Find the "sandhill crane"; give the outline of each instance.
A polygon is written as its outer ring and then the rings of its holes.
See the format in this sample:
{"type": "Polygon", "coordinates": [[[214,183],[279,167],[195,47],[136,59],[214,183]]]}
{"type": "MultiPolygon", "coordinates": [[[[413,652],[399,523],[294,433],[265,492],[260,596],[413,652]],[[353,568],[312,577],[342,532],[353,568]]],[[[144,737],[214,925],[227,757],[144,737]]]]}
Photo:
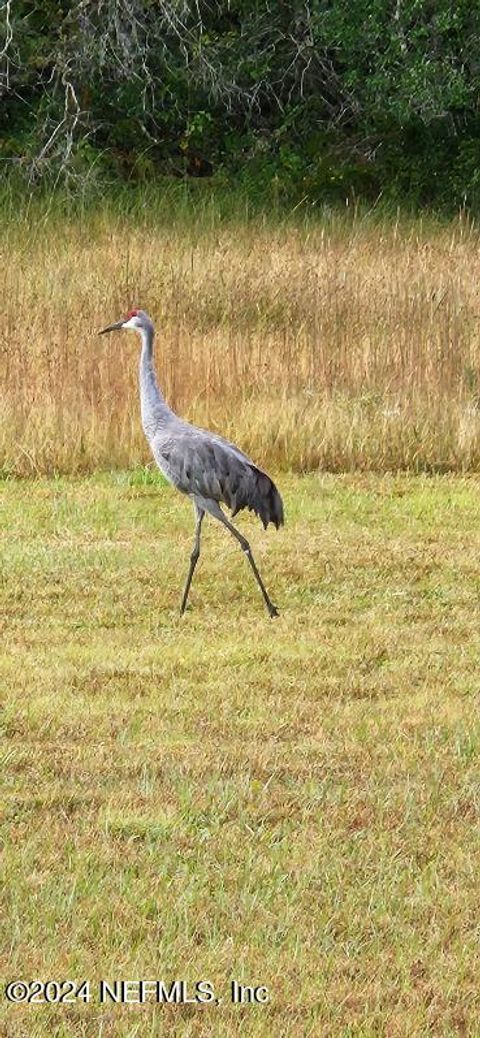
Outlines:
{"type": "Polygon", "coordinates": [[[142,310],[131,310],[124,319],[105,327],[99,334],[121,329],[131,329],[138,332],[142,343],[139,371],[140,396],[142,425],[157,465],[169,482],[192,499],[196,521],[194,542],[181,604],[181,615],[185,611],[191,583],[200,552],[200,539],[202,522],[206,512],[222,523],[238,541],[249,562],[264,599],[270,617],[278,617],[278,610],[269,597],[258,570],[248,541],[227,518],[219,505],[224,502],[235,516],[241,509],[247,508],[258,515],[266,529],[270,522],[278,529],[283,523],[283,506],[281,497],[271,478],[256,466],[243,452],[220,436],[196,427],[178,417],[169,407],[158,387],[153,362],[154,325],[148,315],[142,310]]]}

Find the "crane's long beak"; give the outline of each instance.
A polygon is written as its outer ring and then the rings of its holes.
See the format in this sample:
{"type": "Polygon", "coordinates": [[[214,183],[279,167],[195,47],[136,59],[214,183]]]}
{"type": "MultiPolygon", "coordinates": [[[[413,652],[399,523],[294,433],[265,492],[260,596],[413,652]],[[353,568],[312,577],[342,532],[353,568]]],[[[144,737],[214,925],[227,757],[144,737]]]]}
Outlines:
{"type": "Polygon", "coordinates": [[[98,334],[102,335],[111,331],[121,329],[125,322],[122,320],[112,324],[100,330],[98,334]]]}

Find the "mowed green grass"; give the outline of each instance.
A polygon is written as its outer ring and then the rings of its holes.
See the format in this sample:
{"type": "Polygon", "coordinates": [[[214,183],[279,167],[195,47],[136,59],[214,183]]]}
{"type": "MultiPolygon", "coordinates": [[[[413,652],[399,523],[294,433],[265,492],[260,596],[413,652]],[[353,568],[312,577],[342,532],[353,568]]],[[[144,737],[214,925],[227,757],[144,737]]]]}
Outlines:
{"type": "Polygon", "coordinates": [[[474,478],[279,476],[288,518],[284,531],[265,534],[251,516],[239,517],[281,617],[270,622],[244,556],[226,532],[208,520],[188,614],[181,620],[177,612],[194,529],[189,503],[167,487],[138,475],[5,484],[0,489],[2,538],[1,623],[3,822],[3,973],[5,977],[92,980],[93,1002],[76,1006],[3,1006],[0,1033],[8,1038],[198,1036],[321,1036],[349,1038],[478,1035],[480,1031],[479,891],[480,485],[474,478]],[[99,979],[210,979],[221,1002],[218,1006],[99,1006],[94,993],[99,979]],[[229,1004],[230,979],[269,986],[270,1004],[243,1008],[229,1004]]]}

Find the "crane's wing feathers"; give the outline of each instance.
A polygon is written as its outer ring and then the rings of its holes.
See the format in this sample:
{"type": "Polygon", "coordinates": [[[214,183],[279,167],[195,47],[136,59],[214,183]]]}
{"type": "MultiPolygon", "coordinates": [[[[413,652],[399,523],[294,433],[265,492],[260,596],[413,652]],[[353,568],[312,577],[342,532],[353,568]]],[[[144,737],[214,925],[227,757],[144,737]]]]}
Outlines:
{"type": "Polygon", "coordinates": [[[266,528],[271,521],[277,528],[283,524],[283,506],[281,497],[275,485],[268,475],[256,467],[252,461],[234,445],[221,437],[185,424],[185,428],[176,429],[174,435],[158,437],[153,445],[156,459],[160,467],[171,481],[183,492],[225,503],[234,516],[242,509],[247,508],[257,514],[266,528]]]}

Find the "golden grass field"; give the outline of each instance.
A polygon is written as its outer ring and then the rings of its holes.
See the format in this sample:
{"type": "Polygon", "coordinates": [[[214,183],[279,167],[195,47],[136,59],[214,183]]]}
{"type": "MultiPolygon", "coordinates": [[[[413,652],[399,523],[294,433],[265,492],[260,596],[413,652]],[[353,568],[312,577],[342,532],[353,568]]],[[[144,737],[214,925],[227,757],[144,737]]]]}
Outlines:
{"type": "Polygon", "coordinates": [[[157,324],[157,359],[160,382],[171,405],[193,421],[218,429],[270,466],[285,469],[452,471],[478,470],[480,461],[479,232],[464,220],[448,225],[397,222],[347,216],[273,224],[261,219],[223,221],[203,209],[198,219],[173,218],[148,206],[124,218],[110,210],[68,221],[34,211],[22,219],[7,221],[0,235],[2,302],[0,322],[0,468],[6,475],[70,474],[135,465],[148,457],[139,424],[136,379],[138,345],[131,335],[98,340],[95,331],[136,305],[148,310],[157,324]]]}
{"type": "Polygon", "coordinates": [[[223,220],[206,206],[198,220],[171,218],[149,207],[121,217],[111,209],[63,219],[30,207],[0,228],[2,299],[0,322],[0,762],[2,771],[1,980],[91,980],[90,1004],[15,1006],[0,998],[0,1038],[207,1038],[477,1038],[480,1033],[478,882],[480,863],[479,811],[480,395],[478,232],[463,219],[449,225],[327,215],[316,221],[223,220]],[[193,537],[192,509],[147,463],[137,397],[138,344],[132,334],[98,338],[95,332],[134,305],[147,309],[156,321],[158,378],[170,403],[185,416],[229,436],[272,473],[286,501],[286,527],[266,534],[250,514],[238,516],[281,617],[270,622],[242,551],[219,525],[207,519],[188,613],[177,615],[193,537]],[[210,980],[221,1003],[211,1006],[99,1005],[98,981],[156,979],[210,980]],[[229,984],[234,979],[269,988],[269,1004],[240,1008],[229,1003],[229,984]]]}
{"type": "Polygon", "coordinates": [[[0,1006],[1,1038],[149,1038],[153,1035],[363,1038],[477,1037],[480,1031],[478,884],[480,864],[479,809],[479,482],[474,477],[280,476],[289,522],[283,531],[266,535],[249,516],[241,519],[282,616],[270,622],[241,550],[216,523],[208,521],[189,611],[181,621],[177,612],[192,536],[191,508],[171,487],[145,482],[141,473],[6,483],[1,494],[3,538],[1,574],[2,769],[3,773],[2,977],[47,978],[102,979],[210,979],[223,1002],[218,1006],[99,1006],[94,996],[87,1006],[0,1006]],[[270,1004],[242,1009],[227,1002],[231,978],[269,987],[270,1004]]]}

